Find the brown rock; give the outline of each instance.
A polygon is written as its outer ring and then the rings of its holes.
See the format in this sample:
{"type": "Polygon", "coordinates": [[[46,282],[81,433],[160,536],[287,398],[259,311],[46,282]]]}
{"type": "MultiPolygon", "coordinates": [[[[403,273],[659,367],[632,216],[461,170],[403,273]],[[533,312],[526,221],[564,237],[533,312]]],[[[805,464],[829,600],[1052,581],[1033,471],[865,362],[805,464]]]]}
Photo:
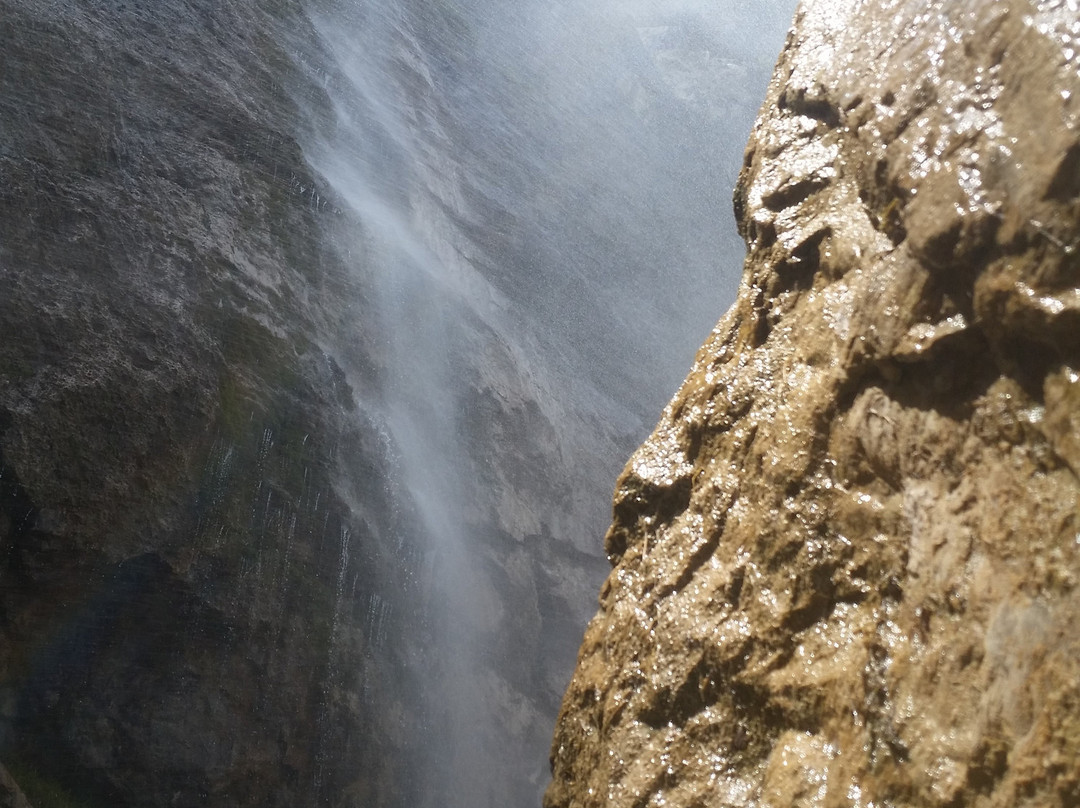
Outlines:
{"type": "Polygon", "coordinates": [[[1074,806],[1080,803],[1080,287],[1080,35],[1071,5],[1047,2],[821,2],[803,3],[748,148],[735,204],[749,252],[737,301],[714,331],[654,433],[630,460],[619,482],[606,546],[614,566],[588,630],[557,727],[546,806],[1074,806]]]}

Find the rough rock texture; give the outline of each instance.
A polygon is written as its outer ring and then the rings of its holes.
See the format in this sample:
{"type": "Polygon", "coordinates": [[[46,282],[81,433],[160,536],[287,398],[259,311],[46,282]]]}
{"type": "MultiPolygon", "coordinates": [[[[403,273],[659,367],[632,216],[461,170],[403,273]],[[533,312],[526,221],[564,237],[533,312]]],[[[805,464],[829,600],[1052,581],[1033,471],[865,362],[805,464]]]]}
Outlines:
{"type": "Polygon", "coordinates": [[[314,180],[298,145],[303,123],[294,96],[320,97],[290,56],[300,51],[318,59],[317,41],[296,3],[5,2],[0,2],[0,700],[0,759],[31,802],[40,805],[305,805],[399,795],[410,763],[404,752],[417,690],[377,639],[409,622],[409,564],[389,561],[381,526],[389,513],[378,436],[358,413],[342,368],[328,353],[330,335],[354,326],[340,302],[355,296],[348,270],[322,236],[336,221],[331,204],[313,201],[314,180]],[[370,605],[387,591],[402,594],[402,607],[372,619],[370,605]],[[344,503],[347,496],[364,502],[363,512],[344,503]]]}
{"type": "Polygon", "coordinates": [[[802,5],[748,148],[735,204],[749,252],[739,297],[700,352],[689,377],[620,478],[606,546],[614,566],[586,636],[556,731],[546,806],[1076,806],[1080,801],[1080,245],[1080,36],[1072,3],[824,0],[802,5]]]}

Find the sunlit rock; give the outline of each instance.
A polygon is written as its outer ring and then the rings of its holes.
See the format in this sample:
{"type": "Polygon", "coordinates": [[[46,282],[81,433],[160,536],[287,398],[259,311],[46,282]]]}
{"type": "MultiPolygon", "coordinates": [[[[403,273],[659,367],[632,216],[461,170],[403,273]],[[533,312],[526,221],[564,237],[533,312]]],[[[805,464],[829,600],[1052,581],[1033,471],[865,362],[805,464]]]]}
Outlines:
{"type": "Polygon", "coordinates": [[[587,634],[554,738],[548,808],[604,806],[1066,806],[1080,803],[1080,485],[1077,480],[1080,391],[1080,106],[1080,52],[1075,7],[1058,2],[811,2],[801,7],[749,145],[734,202],[749,253],[737,302],[717,326],[650,440],[631,459],[620,482],[607,547],[614,566],[587,634]]]}

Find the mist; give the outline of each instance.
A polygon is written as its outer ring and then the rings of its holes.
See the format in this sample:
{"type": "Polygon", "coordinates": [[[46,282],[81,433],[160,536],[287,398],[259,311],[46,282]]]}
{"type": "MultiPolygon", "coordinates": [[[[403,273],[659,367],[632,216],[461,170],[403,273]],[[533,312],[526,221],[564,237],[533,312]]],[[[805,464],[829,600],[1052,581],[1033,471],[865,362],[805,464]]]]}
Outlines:
{"type": "Polygon", "coordinates": [[[357,364],[344,339],[334,356],[349,372],[359,408],[389,437],[401,506],[414,513],[427,625],[396,641],[411,649],[406,674],[422,683],[427,719],[415,752],[424,763],[423,805],[536,805],[546,781],[546,745],[578,641],[604,574],[602,543],[614,478],[633,446],[645,437],[712,325],[734,296],[743,258],[729,203],[745,141],[793,10],[793,2],[575,2],[496,4],[464,1],[399,4],[327,3],[311,16],[327,50],[316,71],[330,107],[307,98],[312,125],[304,145],[306,157],[347,207],[336,247],[352,261],[364,294],[354,301],[365,329],[380,346],[374,369],[357,364]],[[543,612],[551,577],[572,564],[584,575],[563,591],[563,617],[543,612]],[[512,414],[501,422],[484,420],[489,405],[512,414]]]}
{"type": "Polygon", "coordinates": [[[744,253],[732,220],[730,192],[794,2],[376,0],[194,0],[156,5],[145,0],[0,0],[0,277],[0,795],[22,791],[30,804],[316,807],[536,808],[550,776],[548,756],[556,715],[609,565],[603,549],[615,481],[630,454],[648,434],[738,285],[744,253]]]}

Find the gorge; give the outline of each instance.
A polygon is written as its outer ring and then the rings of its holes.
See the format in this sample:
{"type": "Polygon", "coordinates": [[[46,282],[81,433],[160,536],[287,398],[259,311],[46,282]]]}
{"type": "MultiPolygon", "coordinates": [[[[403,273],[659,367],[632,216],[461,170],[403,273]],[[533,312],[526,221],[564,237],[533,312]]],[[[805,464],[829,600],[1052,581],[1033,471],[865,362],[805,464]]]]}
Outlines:
{"type": "Polygon", "coordinates": [[[473,0],[0,0],[0,808],[319,806],[621,808],[733,806],[1073,808],[1080,793],[1080,12],[1071,0],[786,0],[559,0],[497,4],[473,0]]]}
{"type": "Polygon", "coordinates": [[[734,287],[742,252],[728,202],[744,143],[792,12],[791,2],[524,3],[436,2],[9,0],[0,3],[0,772],[0,802],[48,806],[374,806],[536,805],[546,784],[551,725],[606,567],[601,540],[617,470],[648,431],[734,287]]]}

